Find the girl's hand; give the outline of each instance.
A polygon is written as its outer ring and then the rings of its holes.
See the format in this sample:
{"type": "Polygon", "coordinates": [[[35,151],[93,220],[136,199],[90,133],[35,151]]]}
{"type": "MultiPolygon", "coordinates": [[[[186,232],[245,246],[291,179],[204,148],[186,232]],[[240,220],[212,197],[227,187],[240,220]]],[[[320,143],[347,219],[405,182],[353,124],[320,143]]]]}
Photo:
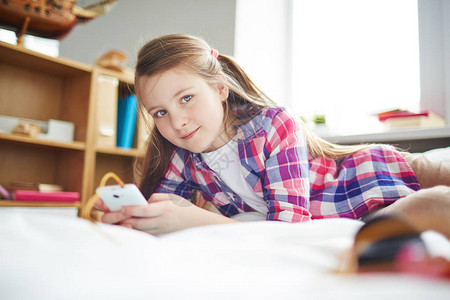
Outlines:
{"type": "Polygon", "coordinates": [[[238,222],[218,214],[207,211],[194,205],[189,201],[175,194],[154,193],[149,200],[149,205],[141,206],[127,206],[122,208],[122,210],[113,216],[108,216],[108,220],[119,222],[122,226],[127,226],[152,234],[157,234],[173,232],[191,227],[212,224],[220,224],[238,222]]]}
{"type": "Polygon", "coordinates": [[[104,223],[121,225],[125,227],[132,228],[130,227],[132,226],[123,224],[121,223],[129,218],[129,215],[125,215],[120,211],[111,212],[109,209],[99,197],[94,204],[94,207],[99,210],[103,212],[103,214],[101,217],[101,221],[104,223]]]}
{"type": "Polygon", "coordinates": [[[97,199],[94,204],[94,208],[95,208],[101,211],[105,212],[109,212],[109,209],[108,208],[101,199],[102,198],[97,197],[97,199]]]}

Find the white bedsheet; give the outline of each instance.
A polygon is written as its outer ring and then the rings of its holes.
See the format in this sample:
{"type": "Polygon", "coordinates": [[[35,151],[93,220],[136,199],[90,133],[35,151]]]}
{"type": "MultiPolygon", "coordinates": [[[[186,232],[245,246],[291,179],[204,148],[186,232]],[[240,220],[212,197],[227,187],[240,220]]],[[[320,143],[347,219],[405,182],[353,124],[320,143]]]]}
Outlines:
{"type": "MultiPolygon", "coordinates": [[[[276,222],[253,222],[195,228],[159,237],[155,237],[133,230],[102,224],[96,224],[80,219],[24,210],[17,208],[0,208],[0,299],[210,299],[383,299],[450,299],[450,282],[417,276],[393,274],[349,275],[336,274],[333,270],[337,268],[340,255],[351,246],[354,235],[362,223],[358,221],[342,219],[318,220],[300,224],[292,224],[276,222]]],[[[422,235],[435,255],[445,255],[450,259],[450,241],[435,232],[427,232],[422,235]]]]}

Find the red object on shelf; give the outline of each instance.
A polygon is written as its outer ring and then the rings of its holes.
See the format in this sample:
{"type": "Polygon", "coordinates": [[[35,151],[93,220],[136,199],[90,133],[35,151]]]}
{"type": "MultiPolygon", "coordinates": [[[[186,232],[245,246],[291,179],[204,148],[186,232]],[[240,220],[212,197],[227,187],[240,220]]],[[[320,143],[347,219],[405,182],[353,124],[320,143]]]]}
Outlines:
{"type": "Polygon", "coordinates": [[[77,202],[80,198],[80,194],[77,192],[43,192],[27,190],[15,190],[15,201],[28,201],[51,202],[77,202]]]}
{"type": "Polygon", "coordinates": [[[409,111],[403,110],[391,110],[393,111],[389,111],[380,113],[377,114],[379,121],[384,121],[391,118],[396,118],[403,117],[401,118],[408,117],[428,116],[429,116],[430,112],[431,111],[426,111],[419,113],[414,113],[409,111]]]}

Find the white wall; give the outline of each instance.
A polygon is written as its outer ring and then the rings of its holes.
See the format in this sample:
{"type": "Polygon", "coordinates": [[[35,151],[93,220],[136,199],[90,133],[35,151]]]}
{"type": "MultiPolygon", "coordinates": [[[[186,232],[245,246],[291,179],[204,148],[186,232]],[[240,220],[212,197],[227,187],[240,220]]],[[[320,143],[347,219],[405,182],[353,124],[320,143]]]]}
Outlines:
{"type": "Polygon", "coordinates": [[[203,37],[223,54],[234,55],[235,7],[235,0],[191,0],[187,1],[179,0],[119,0],[113,9],[108,13],[85,24],[77,24],[74,29],[60,44],[60,56],[66,57],[94,65],[96,59],[110,50],[116,49],[128,53],[129,57],[127,65],[133,69],[137,52],[144,43],[153,38],[167,33],[188,33],[203,37]]]}
{"type": "Polygon", "coordinates": [[[290,18],[292,17],[291,0],[236,0],[236,32],[235,57],[237,61],[261,89],[272,99],[281,105],[290,106],[291,90],[286,87],[291,85],[292,75],[291,69],[292,65],[291,55],[292,30],[290,18]]]}
{"type": "Polygon", "coordinates": [[[419,26],[421,81],[421,109],[426,110],[432,110],[445,116],[447,123],[450,123],[450,1],[446,0],[418,0],[419,8],[419,26]]]}

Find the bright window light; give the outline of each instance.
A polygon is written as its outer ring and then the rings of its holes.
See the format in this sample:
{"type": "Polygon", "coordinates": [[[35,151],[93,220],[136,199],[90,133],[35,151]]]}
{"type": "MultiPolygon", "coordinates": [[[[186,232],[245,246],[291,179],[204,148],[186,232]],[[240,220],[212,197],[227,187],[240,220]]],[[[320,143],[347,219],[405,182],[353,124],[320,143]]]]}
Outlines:
{"type": "MultiPolygon", "coordinates": [[[[50,39],[43,38],[30,35],[23,35],[23,42],[24,40],[23,46],[28,49],[48,55],[54,57],[59,57],[59,46],[60,42],[58,40],[50,39]]],[[[13,44],[17,44],[17,38],[14,32],[9,30],[0,29],[0,40],[7,43],[13,44]]]]}
{"type": "Polygon", "coordinates": [[[399,108],[418,111],[420,102],[419,47],[418,34],[418,18],[417,1],[407,0],[293,0],[293,108],[300,114],[307,117],[316,114],[326,114],[327,123],[335,132],[348,133],[367,130],[369,116],[382,111],[399,108]]]}

